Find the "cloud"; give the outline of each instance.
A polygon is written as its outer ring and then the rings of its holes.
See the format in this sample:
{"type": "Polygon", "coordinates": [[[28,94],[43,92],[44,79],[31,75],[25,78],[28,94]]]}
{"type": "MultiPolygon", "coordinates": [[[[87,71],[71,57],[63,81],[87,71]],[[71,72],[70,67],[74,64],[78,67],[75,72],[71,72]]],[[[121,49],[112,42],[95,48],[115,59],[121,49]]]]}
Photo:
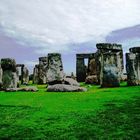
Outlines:
{"type": "Polygon", "coordinates": [[[70,1],[62,0],[21,0],[23,1],[15,0],[0,0],[0,22],[1,30],[8,36],[15,38],[19,42],[17,43],[26,44],[26,46],[32,46],[36,47],[36,52],[41,54],[51,52],[72,52],[75,46],[69,44],[78,44],[86,42],[104,42],[106,37],[111,31],[139,24],[140,18],[140,1],[138,0],[92,0],[68,0],[70,1]]]}
{"type": "Polygon", "coordinates": [[[113,31],[107,36],[106,37],[106,41],[109,42],[119,42],[127,40],[126,41],[129,39],[130,40],[135,38],[139,38],[140,36],[140,25],[136,25],[138,26],[134,26],[125,28],[118,30],[113,31]]]}

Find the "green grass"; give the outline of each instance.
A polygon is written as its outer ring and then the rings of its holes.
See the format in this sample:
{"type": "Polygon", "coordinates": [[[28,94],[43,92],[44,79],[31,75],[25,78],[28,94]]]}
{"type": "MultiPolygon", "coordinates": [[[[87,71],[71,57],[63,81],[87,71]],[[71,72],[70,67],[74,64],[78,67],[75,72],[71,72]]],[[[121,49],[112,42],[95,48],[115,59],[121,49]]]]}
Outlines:
{"type": "Polygon", "coordinates": [[[91,85],[85,85],[81,82],[81,86],[84,86],[88,88],[88,92],[70,93],[67,92],[63,93],[46,92],[46,85],[38,85],[39,91],[34,93],[28,92],[0,92],[0,139],[29,139],[60,140],[58,139],[67,140],[107,140],[135,140],[140,139],[140,86],[132,87],[127,87],[126,83],[122,83],[120,88],[100,88],[99,86],[91,85]]]}

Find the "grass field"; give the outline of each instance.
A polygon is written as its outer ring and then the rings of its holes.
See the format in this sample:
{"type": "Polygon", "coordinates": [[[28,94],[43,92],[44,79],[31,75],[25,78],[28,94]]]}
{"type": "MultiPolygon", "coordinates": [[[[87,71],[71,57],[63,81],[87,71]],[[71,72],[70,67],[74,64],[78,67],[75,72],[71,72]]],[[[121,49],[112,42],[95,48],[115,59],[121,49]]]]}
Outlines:
{"type": "Polygon", "coordinates": [[[38,85],[39,91],[35,93],[27,92],[0,92],[0,140],[5,139],[24,139],[59,140],[111,140],[140,140],[140,86],[132,87],[126,87],[124,82],[120,88],[99,88],[99,86],[81,84],[89,89],[87,92],[73,93],[62,93],[46,92],[46,87],[41,85],[39,87],[38,85]]]}

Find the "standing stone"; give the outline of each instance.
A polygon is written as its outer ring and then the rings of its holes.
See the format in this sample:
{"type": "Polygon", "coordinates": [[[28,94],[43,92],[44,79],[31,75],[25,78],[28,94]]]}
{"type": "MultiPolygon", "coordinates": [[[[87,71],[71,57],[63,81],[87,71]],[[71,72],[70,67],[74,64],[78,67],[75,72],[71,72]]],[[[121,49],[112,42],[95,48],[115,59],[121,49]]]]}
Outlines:
{"type": "Polygon", "coordinates": [[[128,49],[130,50],[130,53],[126,53],[126,63],[127,79],[127,84],[130,86],[140,85],[140,47],[136,47],[128,49]]]}
{"type": "Polygon", "coordinates": [[[76,77],[78,82],[85,82],[86,77],[87,75],[88,69],[85,64],[85,60],[84,62],[85,59],[90,59],[94,57],[94,53],[85,53],[83,54],[76,54],[76,77]]]}
{"type": "Polygon", "coordinates": [[[0,67],[0,89],[2,85],[2,79],[3,71],[1,67],[1,64],[0,67]]]}
{"type": "Polygon", "coordinates": [[[26,84],[26,86],[29,82],[29,69],[28,71],[27,67],[23,67],[23,84],[26,84]]]}
{"type": "Polygon", "coordinates": [[[35,65],[35,67],[33,73],[33,82],[34,84],[38,84],[39,82],[39,78],[38,73],[39,75],[39,70],[38,69],[39,65],[35,65]]]}
{"type": "Polygon", "coordinates": [[[80,82],[84,82],[86,77],[86,69],[84,61],[84,59],[79,57],[78,59],[77,57],[76,68],[77,72],[76,70],[77,81],[80,82]]]}
{"type": "Polygon", "coordinates": [[[17,82],[17,86],[18,88],[20,84],[19,75],[19,71],[18,67],[16,67],[16,72],[17,82]]]}
{"type": "Polygon", "coordinates": [[[46,84],[47,82],[47,75],[48,61],[48,57],[40,57],[39,59],[38,72],[38,84],[46,84]]]}
{"type": "Polygon", "coordinates": [[[1,66],[3,70],[2,83],[3,83],[2,88],[5,90],[9,88],[17,88],[17,80],[16,67],[16,63],[14,59],[6,58],[2,59],[1,60],[1,66]]]}
{"type": "Polygon", "coordinates": [[[20,77],[19,80],[21,80],[21,84],[23,84],[24,81],[23,81],[23,70],[25,66],[24,64],[18,64],[16,66],[18,70],[17,73],[18,73],[18,75],[19,75],[19,69],[20,69],[21,76],[17,76],[20,77]],[[18,69],[18,68],[20,68],[18,69]]]}
{"type": "Polygon", "coordinates": [[[123,70],[123,55],[122,46],[117,44],[101,43],[99,44],[96,45],[96,46],[98,50],[97,52],[98,60],[97,64],[98,78],[100,82],[102,88],[103,87],[118,87],[120,82],[121,77],[123,70]]]}
{"type": "Polygon", "coordinates": [[[88,69],[88,75],[97,75],[97,65],[96,60],[97,59],[93,58],[89,60],[88,69]]]}
{"type": "Polygon", "coordinates": [[[61,54],[57,53],[49,53],[48,56],[48,69],[47,76],[48,84],[53,84],[62,83],[62,81],[64,77],[63,67],[62,63],[61,54]]]}
{"type": "Polygon", "coordinates": [[[90,84],[98,84],[97,70],[97,63],[95,57],[91,58],[90,57],[88,64],[88,76],[86,78],[85,83],[90,84]]]}

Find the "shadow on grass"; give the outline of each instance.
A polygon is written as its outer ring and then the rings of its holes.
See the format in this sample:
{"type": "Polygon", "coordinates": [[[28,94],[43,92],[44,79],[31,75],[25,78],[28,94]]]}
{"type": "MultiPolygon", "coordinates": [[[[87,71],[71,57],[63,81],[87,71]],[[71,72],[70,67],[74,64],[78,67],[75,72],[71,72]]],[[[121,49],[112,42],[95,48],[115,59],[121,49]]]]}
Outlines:
{"type": "Polygon", "coordinates": [[[105,104],[104,105],[106,108],[107,109],[103,111],[99,111],[94,117],[91,112],[90,114],[85,117],[81,118],[77,123],[79,124],[78,129],[77,129],[75,124],[76,137],[79,139],[85,140],[90,139],[128,139],[126,140],[131,139],[129,140],[136,139],[140,139],[140,98],[136,97],[133,101],[128,101],[123,104],[123,106],[117,106],[114,101],[112,102],[108,102],[105,104]]]}
{"type": "Polygon", "coordinates": [[[6,107],[9,108],[26,108],[24,109],[29,108],[33,108],[33,107],[22,105],[17,105],[19,106],[15,105],[4,105],[0,104],[0,108],[6,107]]]}

